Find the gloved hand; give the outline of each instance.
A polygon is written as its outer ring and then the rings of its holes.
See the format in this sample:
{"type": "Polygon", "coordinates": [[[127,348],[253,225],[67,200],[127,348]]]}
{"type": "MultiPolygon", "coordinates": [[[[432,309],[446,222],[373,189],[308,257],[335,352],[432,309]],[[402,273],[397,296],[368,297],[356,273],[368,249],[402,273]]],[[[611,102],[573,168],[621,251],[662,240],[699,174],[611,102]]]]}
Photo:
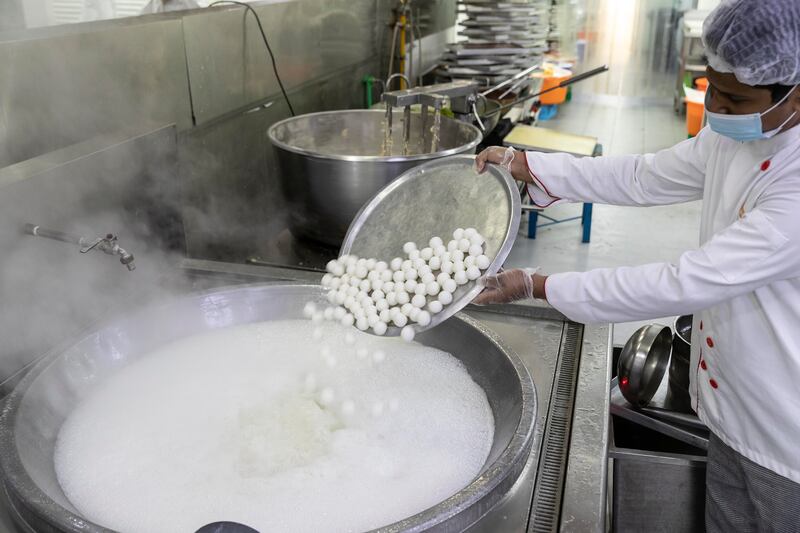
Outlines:
{"type": "Polygon", "coordinates": [[[487,148],[480,153],[476,158],[475,163],[475,168],[479,173],[483,173],[486,169],[486,163],[493,163],[503,166],[509,170],[514,179],[528,183],[534,183],[528,170],[524,152],[515,151],[512,147],[507,148],[496,146],[487,148]]]}
{"type": "Polygon", "coordinates": [[[487,276],[481,279],[481,284],[486,288],[475,299],[473,303],[480,305],[505,303],[509,303],[514,301],[533,298],[534,296],[534,279],[537,269],[528,270],[518,269],[504,271],[495,276],[487,276]]]}

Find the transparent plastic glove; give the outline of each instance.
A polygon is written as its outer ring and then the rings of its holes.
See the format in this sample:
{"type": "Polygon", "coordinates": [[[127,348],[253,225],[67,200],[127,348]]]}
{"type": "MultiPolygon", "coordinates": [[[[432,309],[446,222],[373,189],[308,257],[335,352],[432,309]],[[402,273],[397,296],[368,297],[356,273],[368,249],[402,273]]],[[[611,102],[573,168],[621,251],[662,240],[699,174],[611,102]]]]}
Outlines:
{"type": "Polygon", "coordinates": [[[496,146],[487,148],[478,155],[475,160],[475,170],[479,173],[485,172],[488,163],[500,165],[509,170],[514,179],[528,183],[532,183],[532,178],[527,168],[527,164],[525,160],[525,154],[510,147],[507,148],[503,147],[496,146]]]}
{"type": "Polygon", "coordinates": [[[480,282],[484,289],[475,299],[473,303],[477,305],[508,303],[520,300],[533,298],[534,286],[532,274],[538,273],[538,269],[511,269],[513,270],[504,271],[495,276],[486,276],[481,278],[480,282]]]}

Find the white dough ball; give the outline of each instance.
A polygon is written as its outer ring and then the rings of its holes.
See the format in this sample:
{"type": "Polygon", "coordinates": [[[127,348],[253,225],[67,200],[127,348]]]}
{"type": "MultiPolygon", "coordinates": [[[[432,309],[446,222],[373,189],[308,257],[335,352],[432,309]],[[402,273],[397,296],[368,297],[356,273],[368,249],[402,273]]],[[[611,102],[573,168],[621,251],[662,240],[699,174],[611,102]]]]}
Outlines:
{"type": "Polygon", "coordinates": [[[328,387],[324,387],[320,393],[320,403],[324,406],[329,406],[334,402],[335,398],[335,394],[332,388],[328,387]]]}
{"type": "Polygon", "coordinates": [[[419,270],[424,268],[427,267],[427,262],[423,260],[420,258],[421,259],[417,259],[412,262],[412,268],[416,269],[419,275],[419,270]]]}
{"type": "Polygon", "coordinates": [[[418,273],[416,269],[414,268],[410,268],[404,272],[405,274],[405,278],[408,280],[416,280],[418,277],[418,273]]]}
{"type": "Polygon", "coordinates": [[[383,336],[386,332],[388,328],[386,322],[382,321],[381,321],[376,323],[376,324],[372,326],[372,329],[375,334],[379,336],[383,336]]]}
{"type": "Polygon", "coordinates": [[[338,266],[340,266],[337,260],[331,260],[327,262],[326,267],[326,271],[330,273],[334,273],[338,266]]]}
{"type": "Polygon", "coordinates": [[[312,316],[311,319],[313,324],[319,324],[323,322],[324,318],[324,313],[321,311],[315,311],[312,316]]]}
{"type": "Polygon", "coordinates": [[[474,256],[470,255],[470,256],[465,257],[464,262],[465,267],[468,268],[476,264],[476,256],[474,256]]]}
{"type": "Polygon", "coordinates": [[[361,278],[359,279],[364,279],[368,276],[369,270],[365,267],[367,266],[359,266],[358,268],[357,266],[355,273],[356,277],[361,278]]]}
{"type": "Polygon", "coordinates": [[[377,301],[375,305],[378,312],[380,312],[388,309],[389,307],[389,302],[386,301],[386,299],[382,299],[377,301]]]}
{"type": "Polygon", "coordinates": [[[368,314],[367,319],[367,324],[369,327],[373,327],[376,323],[380,322],[380,319],[377,313],[371,313],[373,314],[368,314]]]}
{"type": "Polygon", "coordinates": [[[339,321],[343,318],[346,313],[346,310],[342,307],[337,307],[334,311],[334,316],[335,320],[339,321]]]}
{"type": "Polygon", "coordinates": [[[401,328],[405,326],[408,322],[408,318],[405,314],[401,313],[396,313],[392,320],[393,322],[396,326],[401,328]]]}
{"type": "Polygon", "coordinates": [[[396,299],[398,304],[402,305],[409,302],[410,298],[408,293],[404,291],[398,291],[396,294],[396,299]]]}
{"type": "Polygon", "coordinates": [[[390,263],[391,270],[394,271],[400,270],[403,260],[402,258],[397,257],[393,259],[392,259],[390,263]]]}
{"type": "Polygon", "coordinates": [[[331,290],[327,293],[326,297],[329,302],[333,304],[336,304],[337,291],[331,290]]]}
{"type": "Polygon", "coordinates": [[[429,246],[434,250],[438,247],[443,245],[443,241],[440,237],[437,236],[433,237],[429,240],[429,246]]]}
{"type": "Polygon", "coordinates": [[[435,281],[432,281],[426,285],[427,294],[431,296],[435,296],[440,292],[441,288],[439,284],[435,281]]]}
{"type": "Polygon", "coordinates": [[[316,311],[316,306],[313,302],[310,302],[306,303],[303,309],[303,315],[307,318],[311,318],[314,314],[316,311]]]}
{"type": "Polygon", "coordinates": [[[482,254],[483,250],[482,246],[475,244],[473,244],[469,247],[468,252],[470,256],[478,256],[482,254]]]}
{"type": "Polygon", "coordinates": [[[408,254],[412,251],[417,249],[416,243],[412,242],[406,242],[403,246],[403,251],[407,254],[408,254]]]}
{"type": "Polygon", "coordinates": [[[349,327],[354,325],[355,320],[353,315],[349,313],[346,313],[342,318],[340,323],[344,326],[349,327]]]}
{"type": "Polygon", "coordinates": [[[347,297],[347,296],[346,292],[342,292],[340,291],[336,293],[335,303],[340,306],[343,305],[347,297]]]}
{"type": "Polygon", "coordinates": [[[404,261],[403,261],[401,265],[400,270],[404,271],[404,272],[408,270],[409,269],[414,267],[414,264],[412,260],[408,259],[404,261]]]}
{"type": "Polygon", "coordinates": [[[465,271],[466,267],[462,260],[457,260],[453,263],[454,265],[453,269],[454,273],[454,274],[460,271],[465,271]]]}
{"type": "Polygon", "coordinates": [[[386,292],[385,301],[387,302],[390,307],[397,305],[397,294],[395,291],[391,291],[387,293],[386,292]]]}
{"type": "Polygon", "coordinates": [[[451,253],[451,259],[454,263],[458,261],[463,261],[464,257],[464,252],[460,250],[456,250],[452,252],[451,253]]]}
{"type": "Polygon", "coordinates": [[[379,313],[379,317],[382,323],[387,324],[392,321],[391,320],[392,315],[390,309],[385,309],[387,310],[383,310],[379,313]]]}
{"type": "Polygon", "coordinates": [[[338,289],[341,284],[341,280],[339,277],[336,277],[332,278],[328,286],[332,289],[338,289]]]}
{"type": "Polygon", "coordinates": [[[451,293],[444,291],[439,293],[438,297],[438,301],[443,305],[448,305],[452,303],[453,297],[451,293]]]}
{"type": "Polygon", "coordinates": [[[471,245],[469,239],[463,238],[462,239],[458,241],[458,250],[459,250],[466,253],[469,249],[471,245]]]}
{"type": "Polygon", "coordinates": [[[356,268],[357,268],[355,264],[349,264],[345,269],[346,274],[354,276],[355,274],[356,268]]]}
{"type": "Polygon", "coordinates": [[[385,270],[381,272],[380,276],[380,280],[385,283],[393,281],[392,280],[394,270],[385,270]]]}
{"type": "Polygon", "coordinates": [[[444,291],[453,294],[456,290],[458,285],[456,281],[452,279],[446,279],[442,285],[442,288],[444,291]]]}
{"type": "Polygon", "coordinates": [[[415,336],[415,332],[412,326],[405,326],[401,331],[401,336],[404,341],[408,342],[412,342],[415,336]]]}
{"type": "Polygon", "coordinates": [[[389,282],[384,282],[383,287],[382,285],[381,290],[385,293],[396,290],[395,289],[395,283],[392,281],[387,281],[389,282]]]}
{"type": "Polygon", "coordinates": [[[440,273],[436,278],[437,283],[441,284],[440,285],[440,286],[444,286],[444,284],[447,280],[451,279],[449,274],[444,273],[440,273]]]}
{"type": "Polygon", "coordinates": [[[419,325],[423,327],[425,327],[429,325],[431,321],[431,316],[429,312],[425,311],[420,311],[418,315],[416,320],[419,325]]]}
{"type": "Polygon", "coordinates": [[[452,253],[448,251],[447,251],[440,255],[440,257],[442,264],[443,264],[448,261],[452,261],[452,253]]]}
{"type": "Polygon", "coordinates": [[[433,256],[433,249],[430,247],[425,247],[427,248],[423,248],[420,252],[420,258],[426,261],[430,260],[433,256]]]}
{"type": "Polygon", "coordinates": [[[435,256],[430,259],[429,263],[429,267],[430,269],[435,271],[440,269],[441,265],[441,261],[440,257],[436,256],[435,256]]]}
{"type": "Polygon", "coordinates": [[[345,269],[342,265],[338,264],[337,264],[334,269],[332,273],[335,276],[339,277],[345,274],[345,269]]]}
{"type": "Polygon", "coordinates": [[[482,245],[485,241],[485,239],[480,234],[476,233],[476,234],[468,238],[473,245],[482,245]]]}
{"type": "Polygon", "coordinates": [[[351,309],[355,303],[355,298],[352,296],[348,296],[345,301],[344,305],[346,309],[351,309]]]}
{"type": "Polygon", "coordinates": [[[436,277],[431,273],[427,273],[421,277],[421,282],[427,284],[428,284],[436,280],[436,277]]]}
{"type": "Polygon", "coordinates": [[[441,267],[441,272],[446,273],[444,274],[449,274],[453,273],[454,269],[454,263],[448,260],[447,261],[443,261],[441,267]]]}
{"type": "Polygon", "coordinates": [[[348,274],[345,274],[340,277],[341,283],[343,285],[349,285],[350,281],[352,276],[348,274]]]}
{"type": "Polygon", "coordinates": [[[355,403],[351,400],[346,400],[342,402],[341,407],[342,414],[346,416],[350,416],[354,414],[355,410],[355,403]]]}
{"type": "Polygon", "coordinates": [[[370,281],[366,279],[363,279],[359,284],[359,289],[362,291],[366,291],[364,292],[371,290],[372,285],[370,281]]]}
{"type": "Polygon", "coordinates": [[[412,298],[411,303],[414,307],[420,308],[424,307],[427,301],[425,297],[425,296],[417,294],[412,298]]]}
{"type": "Polygon", "coordinates": [[[321,285],[325,288],[329,288],[332,280],[333,278],[332,274],[326,274],[322,276],[321,285]]]}
{"type": "Polygon", "coordinates": [[[350,286],[358,288],[361,282],[362,281],[358,278],[354,276],[350,278],[349,282],[349,286],[350,286]]]}
{"type": "Polygon", "coordinates": [[[414,294],[417,295],[421,295],[425,296],[427,293],[427,285],[423,283],[419,283],[415,288],[414,294]]]}
{"type": "Polygon", "coordinates": [[[452,240],[448,242],[447,247],[447,251],[450,252],[457,250],[459,241],[455,240],[452,240]]]}
{"type": "Polygon", "coordinates": [[[376,303],[384,299],[388,296],[380,289],[373,291],[371,297],[376,303]]]}
{"type": "Polygon", "coordinates": [[[332,320],[334,315],[334,308],[332,307],[328,307],[324,310],[323,314],[325,319],[328,320],[332,320]]]}
{"type": "Polygon", "coordinates": [[[488,256],[484,255],[479,255],[476,259],[475,265],[480,269],[483,270],[487,269],[490,265],[491,261],[488,256]]]}
{"type": "Polygon", "coordinates": [[[479,278],[481,274],[480,269],[476,266],[472,265],[474,266],[471,266],[467,269],[466,274],[469,280],[475,280],[479,278]]]}
{"type": "Polygon", "coordinates": [[[467,274],[465,271],[461,270],[454,275],[454,279],[457,284],[459,285],[463,285],[467,283],[468,279],[467,274]]]}
{"type": "Polygon", "coordinates": [[[365,265],[369,270],[373,270],[377,264],[377,260],[373,258],[369,258],[371,259],[367,259],[365,265]]]}
{"type": "Polygon", "coordinates": [[[457,240],[461,240],[464,236],[465,230],[462,228],[457,228],[453,233],[453,238],[457,240]]]}
{"type": "Polygon", "coordinates": [[[413,293],[418,283],[414,280],[407,280],[404,285],[404,289],[409,293],[413,293]]]}
{"type": "Polygon", "coordinates": [[[412,250],[408,255],[409,260],[413,261],[419,259],[421,259],[421,252],[418,250],[412,250]]]}
{"type": "Polygon", "coordinates": [[[414,307],[411,303],[407,303],[403,305],[402,305],[400,309],[400,312],[404,315],[408,317],[410,317],[412,311],[414,307]]]}
{"type": "Polygon", "coordinates": [[[393,274],[392,278],[395,283],[403,283],[405,280],[405,275],[404,271],[400,270],[396,270],[393,274]]]}
{"type": "Polygon", "coordinates": [[[368,273],[368,274],[366,278],[368,281],[373,282],[380,279],[380,273],[374,270],[373,270],[368,273]]]}
{"type": "Polygon", "coordinates": [[[385,283],[378,278],[377,278],[371,282],[371,286],[370,287],[372,291],[376,291],[381,290],[384,284],[385,283]]]}
{"type": "Polygon", "coordinates": [[[386,270],[388,267],[387,263],[383,261],[378,261],[375,265],[374,271],[379,272],[379,273],[386,270]]]}
{"type": "Polygon", "coordinates": [[[476,229],[471,227],[470,228],[466,228],[463,233],[463,237],[469,239],[473,236],[477,235],[478,233],[476,229]]]}
{"type": "Polygon", "coordinates": [[[417,270],[419,278],[423,278],[428,274],[432,274],[432,270],[431,267],[426,264],[420,266],[417,270]]]}
{"type": "Polygon", "coordinates": [[[416,322],[418,319],[419,314],[422,310],[420,308],[414,307],[412,305],[412,308],[409,314],[409,318],[412,322],[416,322]]]}
{"type": "Polygon", "coordinates": [[[366,331],[369,327],[370,326],[369,321],[365,318],[359,318],[356,322],[356,327],[361,331],[366,331]]]}
{"type": "Polygon", "coordinates": [[[427,307],[428,311],[432,314],[437,314],[443,310],[443,305],[438,299],[430,302],[427,307]]]}
{"type": "Polygon", "coordinates": [[[357,267],[366,266],[367,260],[368,259],[362,258],[358,258],[356,261],[356,265],[357,267]]]}

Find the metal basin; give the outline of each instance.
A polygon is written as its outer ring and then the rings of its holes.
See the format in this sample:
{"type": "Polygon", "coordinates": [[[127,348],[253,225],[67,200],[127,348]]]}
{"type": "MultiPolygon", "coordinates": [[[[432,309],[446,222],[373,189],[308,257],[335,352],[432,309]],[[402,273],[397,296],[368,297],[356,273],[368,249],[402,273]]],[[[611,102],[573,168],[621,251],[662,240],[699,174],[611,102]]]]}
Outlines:
{"type": "Polygon", "coordinates": [[[392,155],[383,156],[385,112],[378,110],[346,110],[310,114],[294,117],[275,124],[270,128],[268,133],[277,155],[281,187],[290,206],[290,228],[297,237],[307,238],[339,247],[352,220],[361,207],[387,184],[407,170],[425,161],[461,153],[473,153],[482,137],[481,132],[473,125],[442,117],[440,136],[440,150],[430,154],[430,129],[433,120],[430,114],[423,129],[421,115],[411,114],[409,155],[403,155],[403,113],[395,112],[393,116],[392,155]]]}
{"type": "MultiPolygon", "coordinates": [[[[3,484],[18,518],[35,531],[97,532],[110,530],[83,518],[65,497],[55,476],[53,456],[55,441],[61,425],[82,398],[109,375],[157,347],[173,340],[212,329],[259,321],[301,317],[304,303],[313,299],[324,301],[320,287],[302,285],[268,284],[217,290],[179,299],[134,313],[82,338],[65,350],[52,353],[35,366],[8,398],[0,417],[0,464],[3,484]]],[[[536,407],[534,386],[527,371],[517,356],[499,343],[490,332],[468,317],[457,316],[436,328],[418,336],[419,342],[451,352],[463,362],[473,378],[486,392],[494,415],[496,428],[491,452],[479,476],[461,491],[431,508],[378,531],[462,530],[479,519],[507,493],[519,476],[529,455],[535,422],[536,407]]],[[[118,505],[128,505],[132,502],[120,501],[118,505]]]]}

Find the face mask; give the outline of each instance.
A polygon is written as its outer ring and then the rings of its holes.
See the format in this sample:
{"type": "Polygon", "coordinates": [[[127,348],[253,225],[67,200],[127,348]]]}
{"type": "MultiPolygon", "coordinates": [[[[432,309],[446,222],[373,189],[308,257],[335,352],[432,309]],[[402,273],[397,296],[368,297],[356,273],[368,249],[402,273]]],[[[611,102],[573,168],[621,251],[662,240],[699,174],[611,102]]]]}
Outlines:
{"type": "Polygon", "coordinates": [[[763,132],[761,118],[782,104],[793,93],[797,86],[792,89],[780,101],[764,112],[741,115],[722,114],[709,111],[708,104],[710,93],[706,94],[705,110],[710,128],[717,133],[741,142],[772,138],[780,132],[785,125],[795,117],[796,111],[779,127],[767,132],[763,132]]]}

